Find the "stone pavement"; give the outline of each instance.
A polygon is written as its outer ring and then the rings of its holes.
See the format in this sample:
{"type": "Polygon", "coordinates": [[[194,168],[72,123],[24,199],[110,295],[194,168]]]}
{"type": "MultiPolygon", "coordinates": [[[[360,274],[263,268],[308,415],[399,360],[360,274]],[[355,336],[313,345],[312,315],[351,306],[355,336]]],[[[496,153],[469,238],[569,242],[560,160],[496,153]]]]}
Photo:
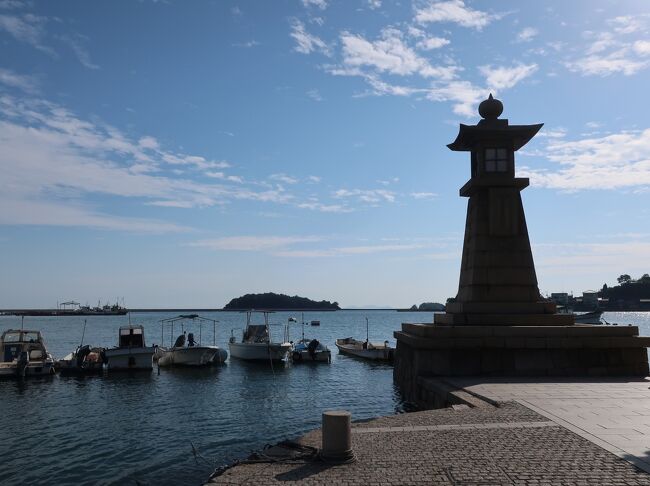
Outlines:
{"type": "Polygon", "coordinates": [[[446,378],[445,382],[482,398],[495,401],[513,400],[524,405],[597,445],[633,463],[645,471],[650,473],[650,380],[639,378],[594,378],[560,379],[556,378],[494,379],[482,378],[446,378]]]}
{"type": "MultiPolygon", "coordinates": [[[[467,408],[460,407],[411,413],[381,418],[367,422],[353,424],[352,441],[357,462],[344,465],[334,465],[315,460],[298,460],[269,463],[240,464],[212,479],[210,484],[268,484],[297,483],[315,485],[463,485],[626,485],[650,485],[650,475],[555,422],[516,402],[505,402],[496,407],[467,408]]],[[[303,444],[320,448],[321,432],[317,429],[300,439],[303,444]]]]}

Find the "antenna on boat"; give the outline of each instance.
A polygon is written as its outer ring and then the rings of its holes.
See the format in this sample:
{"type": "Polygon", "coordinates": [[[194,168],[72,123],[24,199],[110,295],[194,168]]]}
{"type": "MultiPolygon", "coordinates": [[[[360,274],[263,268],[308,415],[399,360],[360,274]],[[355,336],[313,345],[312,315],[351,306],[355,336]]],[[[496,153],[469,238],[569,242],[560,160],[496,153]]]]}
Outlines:
{"type": "Polygon", "coordinates": [[[24,315],[22,315],[21,318],[21,330],[25,329],[24,328],[24,315]]]}
{"type": "Polygon", "coordinates": [[[367,335],[366,343],[367,342],[368,344],[369,340],[369,322],[367,317],[364,319],[366,319],[367,335]]]}
{"type": "Polygon", "coordinates": [[[80,344],[80,349],[82,345],[83,347],[83,342],[84,340],[86,327],[87,321],[88,320],[84,319],[84,324],[83,328],[81,341],[80,344]]]}
{"type": "Polygon", "coordinates": [[[128,314],[128,319],[129,325],[131,325],[131,321],[130,312],[128,314]]]}
{"type": "Polygon", "coordinates": [[[305,337],[304,332],[304,312],[301,312],[302,330],[302,339],[304,342],[305,337]]]}

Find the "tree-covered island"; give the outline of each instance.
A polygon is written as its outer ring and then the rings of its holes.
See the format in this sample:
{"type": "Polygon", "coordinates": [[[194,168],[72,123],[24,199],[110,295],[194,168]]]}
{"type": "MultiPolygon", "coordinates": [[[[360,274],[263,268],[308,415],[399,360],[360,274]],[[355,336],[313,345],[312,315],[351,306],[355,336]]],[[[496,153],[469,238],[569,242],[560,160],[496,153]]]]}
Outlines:
{"type": "Polygon", "coordinates": [[[258,294],[248,294],[231,300],[222,310],[248,310],[253,309],[276,310],[340,310],[338,302],[322,301],[315,301],[304,297],[296,296],[290,296],[283,294],[278,294],[270,292],[258,294]]]}

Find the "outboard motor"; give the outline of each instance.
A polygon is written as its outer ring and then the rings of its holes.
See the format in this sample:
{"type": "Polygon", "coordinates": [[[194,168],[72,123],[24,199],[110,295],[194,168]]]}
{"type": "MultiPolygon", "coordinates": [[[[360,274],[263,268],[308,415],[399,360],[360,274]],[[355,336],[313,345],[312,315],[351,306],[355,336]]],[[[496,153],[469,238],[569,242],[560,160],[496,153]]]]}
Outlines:
{"type": "Polygon", "coordinates": [[[174,344],[174,347],[183,347],[185,343],[185,333],[184,333],[180,335],[179,335],[174,344]]]}
{"type": "Polygon", "coordinates": [[[19,355],[17,361],[17,373],[20,378],[24,378],[25,376],[27,366],[29,363],[29,351],[22,351],[19,355]]]}
{"type": "Polygon", "coordinates": [[[76,354],[77,354],[77,367],[79,368],[83,367],[83,362],[84,364],[85,359],[90,352],[90,347],[89,345],[85,345],[80,347],[79,347],[76,354]]]}
{"type": "Polygon", "coordinates": [[[307,347],[308,352],[311,358],[314,359],[316,358],[316,350],[318,347],[320,343],[317,339],[312,339],[309,343],[307,347]]]}

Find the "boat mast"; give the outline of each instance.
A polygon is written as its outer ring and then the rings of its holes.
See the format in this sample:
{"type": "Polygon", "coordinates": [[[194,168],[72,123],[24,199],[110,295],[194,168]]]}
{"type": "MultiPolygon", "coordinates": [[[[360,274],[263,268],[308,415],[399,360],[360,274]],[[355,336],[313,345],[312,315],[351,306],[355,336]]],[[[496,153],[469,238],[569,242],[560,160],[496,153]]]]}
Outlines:
{"type": "Polygon", "coordinates": [[[366,343],[367,342],[368,344],[369,340],[369,322],[367,317],[364,319],[366,319],[367,335],[366,343]]]}

